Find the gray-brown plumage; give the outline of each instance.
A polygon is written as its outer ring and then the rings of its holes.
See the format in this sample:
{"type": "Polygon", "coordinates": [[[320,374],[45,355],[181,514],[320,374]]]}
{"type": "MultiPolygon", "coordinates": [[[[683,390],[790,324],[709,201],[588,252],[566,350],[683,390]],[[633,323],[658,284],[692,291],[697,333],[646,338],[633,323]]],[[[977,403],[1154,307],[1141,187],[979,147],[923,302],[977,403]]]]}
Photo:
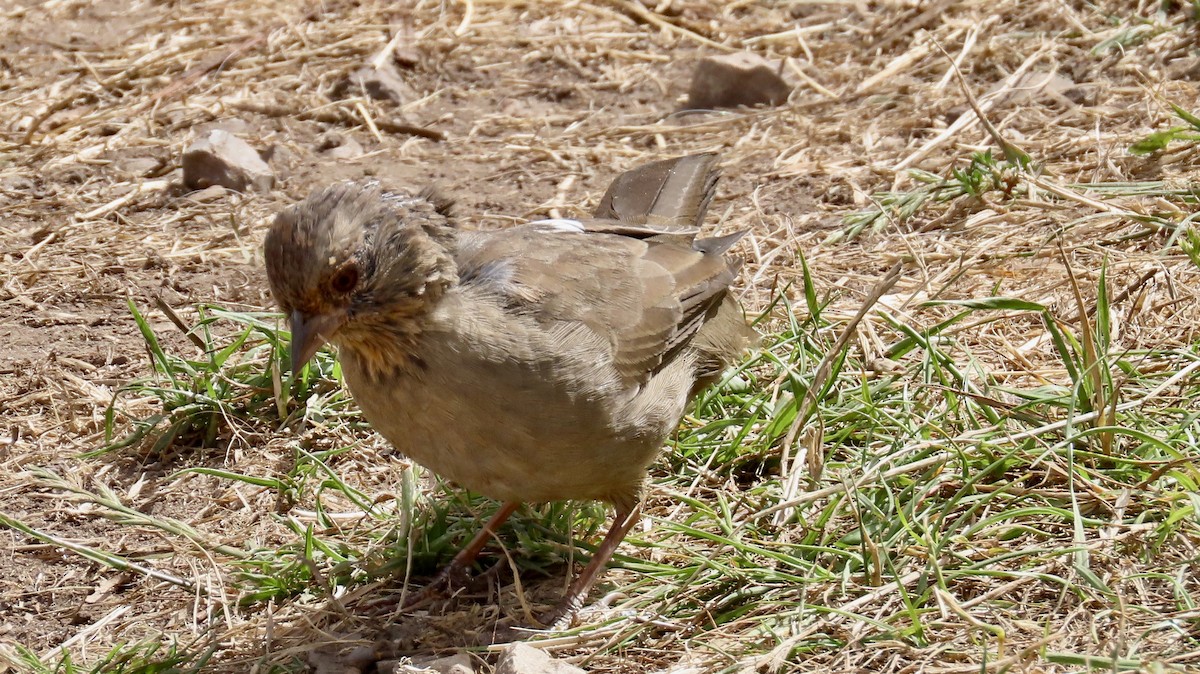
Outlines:
{"type": "Polygon", "coordinates": [[[593,498],[615,504],[618,519],[588,567],[576,580],[555,616],[577,609],[599,571],[637,517],[645,472],[682,416],[689,400],[744,351],[754,334],[728,289],[741,265],[724,254],[743,234],[711,239],[695,239],[716,183],[715,155],[698,155],[653,163],[618,176],[590,221],[541,221],[490,233],[459,229],[436,196],[388,194],[373,184],[343,183],[320,190],[278,216],[265,241],[265,257],[271,291],[293,326],[293,368],[303,365],[326,340],[338,346],[346,382],[369,423],[402,452],[445,478],[506,504],[452,565],[456,570],[469,565],[493,529],[521,503],[593,498]]]}

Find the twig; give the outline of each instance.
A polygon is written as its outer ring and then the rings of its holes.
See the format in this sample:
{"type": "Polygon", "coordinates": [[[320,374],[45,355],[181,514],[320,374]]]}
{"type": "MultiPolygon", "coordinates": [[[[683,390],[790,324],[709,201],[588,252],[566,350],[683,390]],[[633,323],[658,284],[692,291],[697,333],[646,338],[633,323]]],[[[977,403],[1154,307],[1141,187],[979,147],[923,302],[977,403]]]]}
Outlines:
{"type": "MultiPolygon", "coordinates": [[[[1159,268],[1152,268],[1116,295],[1111,298],[1110,304],[1115,305],[1121,303],[1133,293],[1142,287],[1159,273],[1159,268]]],[[[1099,307],[1093,302],[1086,312],[1089,317],[1094,315],[1099,307]]]]}
{"type": "Polygon", "coordinates": [[[208,350],[203,340],[190,329],[160,295],[155,298],[155,305],[187,338],[203,352],[207,353],[208,350]]]}
{"type": "MultiPolygon", "coordinates": [[[[984,123],[986,128],[990,128],[989,133],[996,131],[984,114],[997,104],[1001,98],[1001,94],[1012,87],[1045,53],[1044,49],[1036,52],[1023,62],[1005,81],[1003,87],[981,104],[977,103],[966,84],[965,79],[953,60],[936,41],[937,48],[945,54],[967,97],[968,102],[971,106],[974,116],[966,114],[962,115],[944,131],[893,167],[894,171],[899,172],[916,164],[936,149],[961,132],[978,122],[984,123]]],[[[1006,141],[1002,141],[1001,147],[1010,146],[1006,141]]]]}
{"type": "MultiPolygon", "coordinates": [[[[969,105],[982,125],[993,140],[1002,150],[1006,158],[1010,163],[1023,168],[1028,162],[1028,154],[1018,148],[1002,136],[988,118],[973,94],[966,80],[957,64],[936,39],[933,45],[949,60],[952,70],[969,105]]],[[[1006,80],[1004,89],[1010,89],[1020,78],[1018,73],[1024,74],[1020,68],[1006,80]]],[[[1021,67],[1032,64],[1039,51],[1024,62],[1021,67]]],[[[1000,100],[998,95],[994,100],[1000,100]]]]}
{"type": "Polygon", "coordinates": [[[1030,177],[1029,181],[1035,186],[1049,193],[1064,199],[1077,202],[1091,207],[1100,212],[1107,213],[1120,218],[1132,220],[1149,226],[1151,230],[1156,231],[1165,226],[1177,226],[1173,223],[1154,216],[1145,215],[1089,197],[1074,190],[1062,186],[1042,177],[1030,177]]]}
{"type": "Polygon", "coordinates": [[[695,32],[666,20],[647,9],[641,4],[627,0],[609,0],[609,2],[623,13],[636,21],[647,23],[707,46],[728,52],[740,51],[737,48],[714,41],[695,32]]]}
{"type": "MultiPolygon", "coordinates": [[[[992,21],[995,17],[990,17],[984,24],[976,26],[972,26],[968,31],[959,54],[952,62],[954,66],[960,68],[966,57],[975,46],[981,28],[992,21]]],[[[934,88],[939,90],[943,89],[947,86],[954,75],[954,68],[948,68],[944,75],[935,86],[934,88]]]]}
{"type": "Polygon", "coordinates": [[[902,261],[894,264],[866,298],[857,313],[844,328],[836,341],[819,363],[812,380],[804,395],[804,399],[785,441],[785,446],[790,446],[797,433],[817,405],[817,392],[824,388],[826,381],[831,373],[833,361],[838,358],[856,333],[858,325],[884,294],[888,292],[899,280],[904,264],[902,261]]]}
{"type": "Polygon", "coordinates": [[[379,129],[366,107],[361,100],[356,100],[354,104],[355,109],[372,134],[381,145],[383,143],[383,139],[379,129]]]}
{"type": "Polygon", "coordinates": [[[920,13],[911,19],[894,27],[886,33],[877,41],[870,45],[870,49],[882,52],[888,49],[896,42],[927,28],[929,24],[942,18],[947,8],[955,4],[959,0],[940,0],[940,2],[930,4],[920,13]]]}
{"type": "Polygon", "coordinates": [[[244,53],[256,48],[265,42],[270,33],[281,26],[274,26],[245,40],[226,53],[212,58],[186,72],[168,86],[151,96],[147,104],[151,107],[165,100],[172,98],[190,88],[209,73],[225,65],[233,62],[244,53]]]}
{"type": "Polygon", "coordinates": [[[166,179],[160,179],[140,183],[132,190],[114,200],[85,213],[77,214],[77,220],[86,221],[105,216],[121,208],[135,200],[138,196],[146,192],[157,192],[167,189],[171,182],[166,179]]]}
{"type": "Polygon", "coordinates": [[[787,58],[785,60],[788,67],[792,72],[811,88],[820,94],[833,100],[840,100],[841,97],[828,89],[822,85],[810,76],[796,63],[795,59],[787,58]]]}
{"type": "MultiPolygon", "coordinates": [[[[235,101],[227,104],[234,108],[274,117],[290,117],[301,120],[307,120],[344,126],[358,126],[364,122],[360,119],[339,108],[328,109],[320,111],[307,111],[276,105],[268,105],[246,101],[235,101]]],[[[373,119],[376,130],[392,133],[413,135],[440,142],[445,140],[445,134],[436,130],[404,123],[394,122],[387,120],[373,119]]]]}
{"type": "Polygon", "coordinates": [[[911,66],[930,52],[929,46],[923,41],[919,41],[905,52],[892,60],[879,71],[863,80],[855,90],[857,94],[867,93],[881,82],[892,79],[895,75],[911,66]]]}
{"type": "MultiPolygon", "coordinates": [[[[805,393],[795,418],[788,430],[782,445],[782,472],[787,478],[788,487],[783,498],[788,499],[800,485],[798,479],[792,479],[792,475],[800,463],[800,453],[793,459],[789,460],[789,454],[796,441],[798,434],[814,411],[818,403],[817,395],[824,387],[831,373],[834,360],[840,357],[864,317],[875,305],[899,280],[904,264],[902,261],[896,263],[873,289],[864,301],[858,312],[845,327],[834,344],[818,364],[812,380],[805,393]]],[[[775,519],[786,520],[790,515],[790,510],[784,510],[783,514],[775,519]]]]}
{"type": "Polygon", "coordinates": [[[94,95],[88,92],[77,92],[51,104],[44,112],[36,117],[31,123],[19,145],[26,145],[30,144],[34,135],[41,125],[45,121],[58,112],[72,105],[81,98],[85,98],[94,95]]]}

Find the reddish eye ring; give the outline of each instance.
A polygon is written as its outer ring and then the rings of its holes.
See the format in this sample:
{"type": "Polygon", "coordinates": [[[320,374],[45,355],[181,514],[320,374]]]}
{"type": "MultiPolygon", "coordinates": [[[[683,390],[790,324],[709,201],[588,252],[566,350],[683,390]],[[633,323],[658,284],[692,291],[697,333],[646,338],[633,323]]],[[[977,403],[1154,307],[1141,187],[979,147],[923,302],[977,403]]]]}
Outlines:
{"type": "Polygon", "coordinates": [[[334,291],[338,293],[345,294],[350,292],[357,286],[359,278],[358,270],[356,266],[351,265],[341,269],[336,272],[329,282],[329,287],[334,291]]]}

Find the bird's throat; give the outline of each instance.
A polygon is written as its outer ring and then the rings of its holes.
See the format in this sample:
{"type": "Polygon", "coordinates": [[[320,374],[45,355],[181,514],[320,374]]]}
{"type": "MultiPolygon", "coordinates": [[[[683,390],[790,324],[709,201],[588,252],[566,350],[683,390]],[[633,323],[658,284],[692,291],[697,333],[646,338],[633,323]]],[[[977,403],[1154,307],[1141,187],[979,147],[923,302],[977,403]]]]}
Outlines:
{"type": "Polygon", "coordinates": [[[421,333],[418,322],[409,318],[374,322],[370,325],[345,326],[334,340],[344,361],[352,359],[357,367],[368,380],[378,382],[408,371],[419,370],[422,365],[416,353],[421,333]]]}

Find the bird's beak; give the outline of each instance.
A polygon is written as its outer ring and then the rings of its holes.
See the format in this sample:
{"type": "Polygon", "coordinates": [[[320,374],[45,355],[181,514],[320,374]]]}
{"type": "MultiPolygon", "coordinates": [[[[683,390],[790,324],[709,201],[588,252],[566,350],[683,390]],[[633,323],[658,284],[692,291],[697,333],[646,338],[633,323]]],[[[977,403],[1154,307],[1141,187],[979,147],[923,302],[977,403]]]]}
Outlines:
{"type": "Polygon", "coordinates": [[[300,311],[293,311],[290,317],[291,333],[291,369],[294,374],[312,358],[322,345],[328,341],[346,321],[346,315],[341,312],[311,315],[300,311]]]}

